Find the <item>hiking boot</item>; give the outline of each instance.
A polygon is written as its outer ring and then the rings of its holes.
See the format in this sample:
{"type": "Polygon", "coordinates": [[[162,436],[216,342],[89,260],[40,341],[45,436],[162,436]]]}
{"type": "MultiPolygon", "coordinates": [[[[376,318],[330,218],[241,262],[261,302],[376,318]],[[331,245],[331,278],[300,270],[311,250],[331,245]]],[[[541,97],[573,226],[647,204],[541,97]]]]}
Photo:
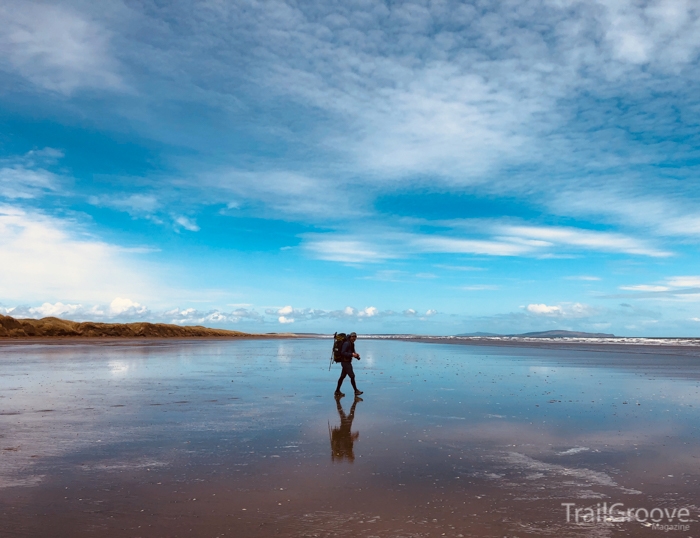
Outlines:
{"type": "Polygon", "coordinates": [[[345,394],[339,391],[336,391],[334,394],[334,395],[336,398],[340,398],[345,396],[345,394]]]}
{"type": "Polygon", "coordinates": [[[359,395],[363,394],[363,391],[357,390],[355,390],[355,396],[359,396],[359,395]]]}
{"type": "Polygon", "coordinates": [[[355,403],[365,401],[359,396],[355,395],[354,400],[355,403]]]}

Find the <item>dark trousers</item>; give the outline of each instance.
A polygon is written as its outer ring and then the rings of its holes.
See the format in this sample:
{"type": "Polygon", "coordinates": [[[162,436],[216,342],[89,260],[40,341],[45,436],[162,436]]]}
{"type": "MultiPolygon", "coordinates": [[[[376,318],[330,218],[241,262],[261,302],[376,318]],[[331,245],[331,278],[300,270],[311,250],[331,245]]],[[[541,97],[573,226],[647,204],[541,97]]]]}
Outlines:
{"type": "Polygon", "coordinates": [[[338,381],[336,392],[339,392],[342,384],[346,376],[350,378],[353,388],[356,392],[358,390],[355,381],[355,375],[353,369],[352,362],[348,361],[349,362],[341,362],[342,371],[340,377],[338,381]]]}

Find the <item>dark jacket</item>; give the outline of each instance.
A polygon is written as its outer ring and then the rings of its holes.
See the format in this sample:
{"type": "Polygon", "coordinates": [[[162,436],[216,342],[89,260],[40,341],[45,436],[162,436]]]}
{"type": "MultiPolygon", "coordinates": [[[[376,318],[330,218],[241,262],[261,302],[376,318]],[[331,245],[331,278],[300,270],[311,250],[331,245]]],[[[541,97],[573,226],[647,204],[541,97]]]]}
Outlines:
{"type": "Polygon", "coordinates": [[[341,351],[342,362],[352,362],[353,357],[353,353],[355,353],[354,343],[349,339],[344,342],[342,346],[341,351]]]}

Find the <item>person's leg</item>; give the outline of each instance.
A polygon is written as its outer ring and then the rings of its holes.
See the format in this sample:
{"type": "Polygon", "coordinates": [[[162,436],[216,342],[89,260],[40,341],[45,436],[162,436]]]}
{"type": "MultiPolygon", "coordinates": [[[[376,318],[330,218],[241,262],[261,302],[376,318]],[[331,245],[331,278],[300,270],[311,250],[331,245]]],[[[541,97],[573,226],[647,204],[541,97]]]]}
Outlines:
{"type": "Polygon", "coordinates": [[[351,363],[348,363],[348,375],[350,378],[352,386],[355,392],[360,392],[356,385],[354,371],[351,363]]]}
{"type": "Polygon", "coordinates": [[[347,375],[347,372],[345,366],[346,363],[341,363],[342,371],[337,384],[337,387],[335,392],[338,393],[340,392],[341,386],[344,380],[347,375]]]}

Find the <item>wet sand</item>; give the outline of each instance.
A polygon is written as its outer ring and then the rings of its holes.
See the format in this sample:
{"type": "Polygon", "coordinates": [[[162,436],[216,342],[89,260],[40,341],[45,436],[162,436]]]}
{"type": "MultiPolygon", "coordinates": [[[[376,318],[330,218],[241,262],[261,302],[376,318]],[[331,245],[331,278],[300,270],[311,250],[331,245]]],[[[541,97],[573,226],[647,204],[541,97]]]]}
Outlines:
{"type": "Polygon", "coordinates": [[[70,344],[26,343],[0,347],[0,492],[1,536],[114,537],[227,536],[244,537],[299,536],[423,537],[428,536],[698,536],[700,496],[700,359],[662,349],[592,351],[582,346],[557,349],[359,340],[357,346],[364,359],[354,364],[364,400],[353,402],[348,380],[339,405],[331,395],[340,370],[328,371],[329,340],[295,339],[289,340],[130,341],[70,344]],[[624,509],[689,509],[688,530],[657,531],[642,516],[594,521],[567,521],[565,502],[571,511],[622,502],[624,509]]]}

